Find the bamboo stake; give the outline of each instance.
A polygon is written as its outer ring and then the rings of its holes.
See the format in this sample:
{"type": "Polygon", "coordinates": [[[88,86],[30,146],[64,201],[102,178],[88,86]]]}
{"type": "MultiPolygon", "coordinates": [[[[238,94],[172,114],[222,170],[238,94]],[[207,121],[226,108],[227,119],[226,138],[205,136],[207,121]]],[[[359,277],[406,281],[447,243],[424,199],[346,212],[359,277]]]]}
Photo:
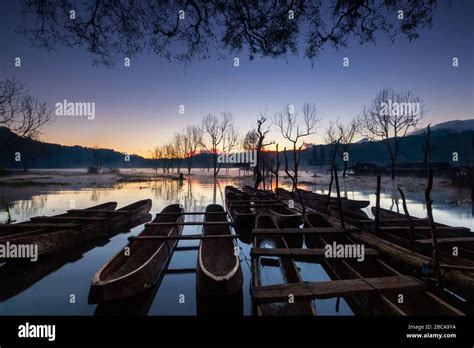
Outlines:
{"type": "Polygon", "coordinates": [[[398,186],[397,188],[399,192],[402,199],[402,202],[405,215],[408,221],[409,227],[409,245],[411,249],[413,249],[414,237],[414,224],[412,219],[408,211],[408,210],[404,193],[402,189],[398,186]]]}

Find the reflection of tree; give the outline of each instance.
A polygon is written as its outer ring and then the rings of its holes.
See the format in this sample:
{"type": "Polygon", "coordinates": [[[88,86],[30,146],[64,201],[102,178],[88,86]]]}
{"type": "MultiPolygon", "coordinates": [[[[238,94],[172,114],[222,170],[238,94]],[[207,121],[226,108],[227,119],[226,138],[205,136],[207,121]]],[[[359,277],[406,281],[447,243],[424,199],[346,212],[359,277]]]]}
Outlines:
{"type": "Polygon", "coordinates": [[[10,204],[10,212],[12,215],[19,216],[19,221],[26,221],[30,216],[38,215],[38,211],[41,211],[45,206],[46,202],[48,198],[48,195],[38,195],[33,197],[29,200],[20,200],[10,204]]]}
{"type": "Polygon", "coordinates": [[[208,58],[213,51],[247,52],[251,59],[255,56],[278,58],[298,53],[298,48],[303,46],[305,56],[314,61],[325,46],[345,47],[350,38],[361,43],[373,42],[383,33],[393,40],[400,33],[411,39],[418,38],[418,28],[431,25],[432,13],[437,4],[436,0],[406,0],[356,1],[338,0],[330,1],[308,0],[272,1],[231,1],[219,0],[201,1],[189,0],[167,1],[113,1],[85,0],[80,2],[64,1],[24,0],[23,11],[28,20],[22,31],[38,44],[50,49],[57,45],[85,47],[93,56],[94,60],[106,64],[112,64],[115,57],[129,57],[134,54],[148,49],[164,59],[188,63],[194,58],[208,58]],[[400,10],[404,11],[402,20],[397,19],[400,10]],[[75,11],[73,20],[71,10],[75,11]]]}
{"type": "MultiPolygon", "coordinates": [[[[105,197],[109,196],[112,190],[108,188],[100,187],[101,188],[95,187],[93,188],[91,188],[91,201],[96,202],[98,202],[101,198],[105,196],[105,197]]],[[[114,189],[119,189],[123,188],[123,185],[118,185],[114,186],[114,189]]]]}

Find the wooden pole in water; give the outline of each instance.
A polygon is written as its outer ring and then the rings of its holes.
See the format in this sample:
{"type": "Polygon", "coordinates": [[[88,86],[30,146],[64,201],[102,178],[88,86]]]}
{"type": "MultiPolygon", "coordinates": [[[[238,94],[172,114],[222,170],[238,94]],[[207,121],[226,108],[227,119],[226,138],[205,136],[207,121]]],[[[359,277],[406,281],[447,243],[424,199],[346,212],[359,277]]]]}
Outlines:
{"type": "Polygon", "coordinates": [[[267,189],[266,188],[265,181],[265,157],[262,153],[262,174],[263,186],[263,190],[267,189]]]}
{"type": "Polygon", "coordinates": [[[432,201],[430,196],[432,188],[433,182],[433,170],[431,167],[429,170],[428,183],[427,187],[425,191],[425,201],[427,209],[427,213],[431,230],[433,251],[433,259],[435,268],[436,276],[438,280],[438,292],[441,288],[441,277],[439,255],[439,249],[436,232],[436,226],[433,217],[432,209],[432,205],[433,201],[432,201]]]}
{"type": "Polygon", "coordinates": [[[334,176],[336,187],[338,204],[340,216],[341,226],[344,230],[345,228],[342,205],[340,193],[339,183],[338,181],[337,168],[338,167],[334,166],[334,176]]]}
{"type": "Polygon", "coordinates": [[[377,234],[379,230],[380,214],[380,201],[381,181],[381,176],[377,174],[376,198],[376,207],[375,216],[374,229],[374,233],[377,234]]]}
{"type": "Polygon", "coordinates": [[[270,171],[270,190],[274,189],[273,188],[273,162],[274,164],[273,158],[271,158],[270,171]]]}
{"type": "Polygon", "coordinates": [[[331,194],[332,190],[333,179],[334,177],[333,173],[334,167],[331,167],[330,173],[331,171],[331,177],[328,190],[328,195],[325,210],[326,215],[328,212],[329,207],[330,203],[331,194]]]}
{"type": "MultiPolygon", "coordinates": [[[[279,144],[276,144],[276,166],[275,177],[276,189],[278,189],[279,179],[279,169],[280,165],[279,156],[279,148],[278,150],[279,144]]],[[[278,194],[277,192],[277,196],[278,198],[278,194]]]]}
{"type": "Polygon", "coordinates": [[[409,227],[409,245],[411,249],[413,249],[414,237],[414,226],[413,221],[408,211],[408,210],[404,193],[402,189],[398,186],[397,188],[399,192],[402,199],[402,202],[405,215],[408,221],[409,227]]]}

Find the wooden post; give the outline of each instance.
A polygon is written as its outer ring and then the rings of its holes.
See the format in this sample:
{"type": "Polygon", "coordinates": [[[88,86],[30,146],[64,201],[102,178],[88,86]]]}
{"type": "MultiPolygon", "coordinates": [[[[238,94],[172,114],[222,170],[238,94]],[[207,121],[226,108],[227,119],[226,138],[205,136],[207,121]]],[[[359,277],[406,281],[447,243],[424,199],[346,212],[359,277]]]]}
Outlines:
{"type": "Polygon", "coordinates": [[[402,199],[402,202],[405,215],[408,221],[409,227],[409,245],[411,249],[413,249],[414,237],[414,226],[413,221],[408,211],[408,210],[404,193],[402,189],[398,186],[397,188],[399,192],[402,199]]]}
{"type": "Polygon", "coordinates": [[[332,189],[333,179],[334,177],[333,172],[334,168],[332,165],[331,170],[331,177],[328,190],[328,196],[326,205],[325,210],[326,215],[328,212],[329,207],[330,203],[332,189]]]}
{"type": "Polygon", "coordinates": [[[273,190],[273,161],[274,163],[273,158],[271,158],[270,171],[270,190],[273,190]]]}
{"type": "Polygon", "coordinates": [[[380,214],[380,201],[381,181],[381,176],[377,174],[376,198],[376,209],[375,214],[374,229],[373,233],[377,234],[379,230],[380,214]]]}
{"type": "MultiPolygon", "coordinates": [[[[278,189],[279,181],[279,169],[280,165],[279,156],[279,148],[278,150],[279,145],[277,143],[276,146],[276,162],[275,179],[276,189],[278,189]]],[[[277,199],[278,197],[278,192],[277,194],[277,199]]]]}
{"type": "Polygon", "coordinates": [[[263,153],[262,154],[262,176],[263,186],[263,190],[266,190],[265,179],[265,157],[263,153]]]}
{"type": "Polygon", "coordinates": [[[345,228],[342,205],[340,193],[339,183],[338,181],[337,168],[338,167],[334,166],[334,176],[336,187],[337,197],[339,210],[340,216],[341,226],[344,230],[345,228]]]}
{"type": "Polygon", "coordinates": [[[432,188],[433,180],[433,170],[431,167],[429,170],[428,183],[427,187],[425,191],[425,201],[427,209],[427,213],[431,230],[433,251],[433,258],[437,280],[438,280],[438,291],[441,291],[441,274],[440,270],[439,249],[437,239],[436,230],[436,226],[433,218],[432,209],[432,201],[430,196],[432,188]]]}

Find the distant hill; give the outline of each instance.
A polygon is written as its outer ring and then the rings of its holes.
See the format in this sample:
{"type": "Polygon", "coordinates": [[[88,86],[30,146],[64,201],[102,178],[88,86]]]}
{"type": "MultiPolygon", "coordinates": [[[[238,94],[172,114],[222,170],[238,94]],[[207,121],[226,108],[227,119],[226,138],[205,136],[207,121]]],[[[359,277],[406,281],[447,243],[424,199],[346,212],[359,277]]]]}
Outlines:
{"type": "MultiPolygon", "coordinates": [[[[437,131],[456,132],[470,131],[474,131],[474,119],[470,119],[466,120],[455,120],[443,122],[435,125],[431,125],[431,132],[437,131]]],[[[417,135],[422,134],[427,128],[424,128],[413,131],[410,135],[417,135]]]]}
{"type": "MultiPolygon", "coordinates": [[[[66,146],[58,144],[47,143],[29,139],[22,139],[5,127],[0,127],[0,169],[4,168],[9,169],[23,169],[56,168],[60,169],[77,168],[86,168],[95,165],[93,150],[95,149],[81,146],[66,146]],[[14,161],[17,153],[21,154],[21,162],[14,161]]],[[[145,158],[141,156],[133,154],[129,155],[129,161],[125,160],[127,154],[110,149],[99,149],[103,169],[112,168],[154,168],[155,164],[153,160],[145,158]]],[[[211,166],[211,156],[207,153],[197,154],[192,164],[197,167],[207,167],[211,166]]],[[[180,163],[183,171],[186,163],[183,159],[180,163]]],[[[158,168],[162,168],[162,161],[158,161],[158,168]]]]}
{"type": "MultiPolygon", "coordinates": [[[[23,140],[6,128],[0,126],[0,168],[18,169],[29,168],[86,168],[94,165],[93,149],[81,146],[66,146],[41,142],[33,140],[23,140]],[[21,152],[22,162],[15,161],[16,152],[21,152]],[[5,148],[2,144],[7,143],[11,145],[5,148]]],[[[443,128],[451,122],[445,122],[443,127],[436,129],[439,125],[433,126],[432,137],[432,144],[434,148],[431,158],[431,162],[449,162],[453,165],[472,165],[474,161],[474,130],[459,131],[454,137],[449,129],[459,129],[456,122],[462,122],[464,128],[470,122],[460,121],[453,121],[451,128],[443,128]],[[452,163],[452,152],[457,152],[459,156],[459,162],[452,163]]],[[[389,157],[383,142],[366,140],[349,145],[349,166],[364,162],[374,163],[380,165],[385,165],[389,163],[389,157]]],[[[154,168],[154,161],[137,155],[130,155],[130,162],[125,162],[125,154],[109,149],[100,149],[100,154],[103,160],[102,168],[154,168]]],[[[398,159],[399,163],[423,162],[423,134],[412,134],[401,141],[398,159]]],[[[330,163],[334,149],[334,145],[308,145],[301,153],[301,166],[326,165],[330,163]]],[[[210,153],[200,153],[194,160],[194,167],[212,167],[210,153]]],[[[342,156],[341,153],[338,157],[338,165],[342,166],[342,156]]],[[[273,157],[275,162],[275,152],[267,152],[267,156],[273,157]]],[[[281,168],[284,168],[283,156],[280,156],[281,168]]],[[[184,171],[185,161],[181,161],[181,165],[184,171]]],[[[158,167],[163,165],[159,160],[158,167]]]]}

